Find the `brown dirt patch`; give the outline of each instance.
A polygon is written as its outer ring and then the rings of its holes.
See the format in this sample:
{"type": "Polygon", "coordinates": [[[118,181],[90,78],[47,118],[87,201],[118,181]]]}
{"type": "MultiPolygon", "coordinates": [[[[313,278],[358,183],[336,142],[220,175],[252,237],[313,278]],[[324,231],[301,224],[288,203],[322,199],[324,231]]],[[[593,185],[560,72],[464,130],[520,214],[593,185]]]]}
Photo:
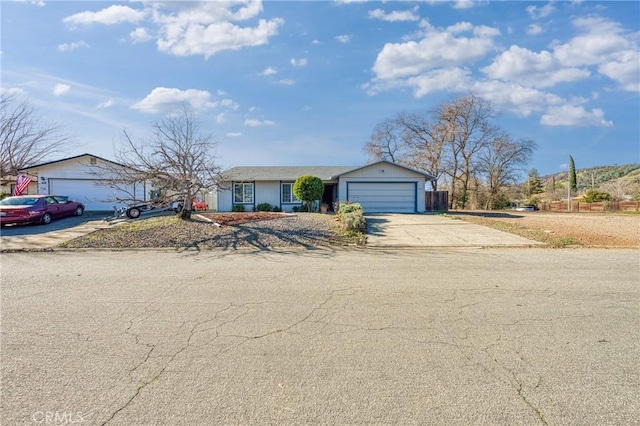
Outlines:
{"type": "Polygon", "coordinates": [[[200,215],[222,226],[229,225],[233,225],[274,219],[279,219],[287,216],[287,213],[269,212],[234,212],[232,213],[197,213],[200,215]]]}
{"type": "Polygon", "coordinates": [[[560,213],[538,212],[489,212],[476,211],[472,212],[450,212],[455,216],[467,221],[493,227],[558,247],[574,245],[590,247],[627,247],[640,248],[640,215],[634,214],[594,213],[560,213]]]}

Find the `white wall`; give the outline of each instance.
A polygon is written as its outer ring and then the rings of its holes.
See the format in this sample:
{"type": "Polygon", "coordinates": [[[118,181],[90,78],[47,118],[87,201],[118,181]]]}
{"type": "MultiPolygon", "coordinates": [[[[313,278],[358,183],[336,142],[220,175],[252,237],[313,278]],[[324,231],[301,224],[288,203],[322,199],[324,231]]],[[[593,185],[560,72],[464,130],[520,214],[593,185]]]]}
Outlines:
{"type": "Polygon", "coordinates": [[[347,201],[351,201],[346,199],[347,193],[347,182],[415,182],[417,185],[417,212],[424,212],[425,204],[425,198],[424,189],[426,178],[418,173],[387,163],[375,164],[355,171],[347,174],[340,177],[338,188],[338,201],[342,202],[347,201]]]}

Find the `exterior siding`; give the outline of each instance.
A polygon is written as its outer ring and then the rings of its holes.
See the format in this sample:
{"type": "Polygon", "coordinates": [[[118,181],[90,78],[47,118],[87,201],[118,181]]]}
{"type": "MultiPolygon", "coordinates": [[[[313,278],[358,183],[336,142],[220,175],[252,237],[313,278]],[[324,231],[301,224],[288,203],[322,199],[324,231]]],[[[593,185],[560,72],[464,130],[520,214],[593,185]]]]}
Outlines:
{"type": "Polygon", "coordinates": [[[383,183],[415,183],[417,189],[416,194],[416,212],[420,213],[424,212],[425,202],[424,188],[426,183],[425,177],[419,174],[406,169],[389,164],[376,164],[369,167],[366,167],[344,175],[340,177],[338,189],[338,198],[339,202],[352,201],[347,199],[348,192],[347,188],[347,184],[351,182],[383,183]]]}
{"type": "Polygon", "coordinates": [[[280,206],[280,185],[279,181],[270,181],[266,182],[256,182],[254,192],[255,190],[255,206],[256,206],[262,203],[268,203],[272,206],[280,206]]]}
{"type": "MultiPolygon", "coordinates": [[[[125,205],[114,201],[118,191],[101,185],[94,185],[95,182],[109,177],[104,175],[105,171],[92,167],[90,155],[64,161],[56,162],[26,169],[29,176],[37,176],[37,194],[50,194],[58,188],[64,188],[64,192],[57,195],[67,195],[76,200],[85,203],[88,211],[112,210],[113,205],[125,205]]],[[[130,194],[119,194],[119,198],[129,198],[133,193],[136,199],[145,200],[149,199],[151,185],[140,183],[132,187],[128,190],[130,194]]],[[[98,165],[103,162],[99,159],[96,159],[98,165]]]]}
{"type": "MultiPolygon", "coordinates": [[[[232,198],[232,189],[218,189],[217,194],[217,205],[218,211],[223,212],[228,212],[232,211],[232,205],[233,207],[232,198]]],[[[231,184],[225,183],[222,187],[226,188],[231,184]]]]}

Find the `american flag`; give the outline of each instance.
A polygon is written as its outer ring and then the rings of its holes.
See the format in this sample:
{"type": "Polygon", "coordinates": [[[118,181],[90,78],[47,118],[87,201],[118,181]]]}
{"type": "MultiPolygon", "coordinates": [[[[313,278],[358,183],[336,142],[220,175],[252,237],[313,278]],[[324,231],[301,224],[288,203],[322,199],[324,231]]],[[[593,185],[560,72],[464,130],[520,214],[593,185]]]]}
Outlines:
{"type": "Polygon", "coordinates": [[[28,187],[32,179],[25,175],[18,175],[17,177],[16,184],[13,195],[16,196],[22,195],[24,192],[28,187]]]}

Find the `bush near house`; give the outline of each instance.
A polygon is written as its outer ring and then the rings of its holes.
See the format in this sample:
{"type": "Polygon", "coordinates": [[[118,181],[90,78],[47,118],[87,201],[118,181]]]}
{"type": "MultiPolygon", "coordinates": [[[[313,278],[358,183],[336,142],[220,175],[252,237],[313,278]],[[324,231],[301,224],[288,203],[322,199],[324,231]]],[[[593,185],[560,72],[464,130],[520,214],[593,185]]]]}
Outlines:
{"type": "Polygon", "coordinates": [[[347,203],[340,203],[340,207],[337,216],[344,230],[363,233],[366,232],[366,221],[364,217],[364,211],[362,207],[359,203],[347,203]]]}
{"type": "Polygon", "coordinates": [[[257,211],[268,212],[272,211],[272,206],[268,203],[264,202],[266,203],[261,203],[257,205],[257,211]]]}
{"type": "Polygon", "coordinates": [[[245,212],[245,208],[244,205],[240,204],[235,204],[237,205],[233,205],[232,210],[234,212],[245,212]]]}
{"type": "Polygon", "coordinates": [[[317,177],[309,175],[304,175],[295,180],[293,188],[294,195],[300,200],[304,201],[308,212],[313,212],[313,202],[322,198],[324,191],[324,185],[321,179],[317,177]]]}

